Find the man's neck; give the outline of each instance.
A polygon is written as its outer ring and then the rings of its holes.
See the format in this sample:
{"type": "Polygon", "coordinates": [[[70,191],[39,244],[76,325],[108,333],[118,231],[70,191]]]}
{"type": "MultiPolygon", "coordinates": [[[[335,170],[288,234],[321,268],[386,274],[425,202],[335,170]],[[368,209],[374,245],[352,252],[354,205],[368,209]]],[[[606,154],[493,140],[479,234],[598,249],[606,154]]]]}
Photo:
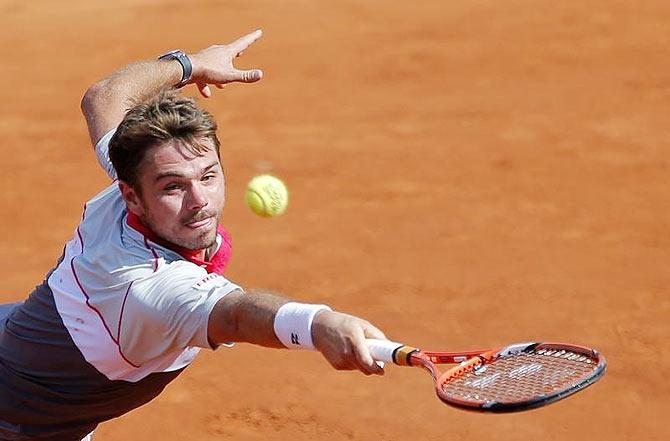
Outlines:
{"type": "Polygon", "coordinates": [[[210,261],[212,255],[216,252],[218,245],[216,241],[211,246],[201,250],[190,250],[175,244],[157,235],[140,217],[129,211],[128,214],[128,221],[129,225],[151,240],[161,245],[178,253],[182,256],[186,254],[201,261],[206,262],[210,261]]]}
{"type": "Polygon", "coordinates": [[[202,250],[198,253],[198,257],[205,261],[209,261],[211,260],[211,256],[216,252],[217,248],[217,244],[216,242],[209,247],[202,250]]]}
{"type": "Polygon", "coordinates": [[[208,272],[212,272],[222,275],[227,265],[231,255],[232,249],[232,244],[230,235],[222,226],[217,226],[217,236],[216,240],[211,246],[199,251],[186,250],[173,244],[167,243],[158,237],[148,228],[142,224],[138,217],[129,211],[127,220],[130,227],[143,234],[145,238],[174,251],[181,255],[183,258],[206,268],[208,272]]]}

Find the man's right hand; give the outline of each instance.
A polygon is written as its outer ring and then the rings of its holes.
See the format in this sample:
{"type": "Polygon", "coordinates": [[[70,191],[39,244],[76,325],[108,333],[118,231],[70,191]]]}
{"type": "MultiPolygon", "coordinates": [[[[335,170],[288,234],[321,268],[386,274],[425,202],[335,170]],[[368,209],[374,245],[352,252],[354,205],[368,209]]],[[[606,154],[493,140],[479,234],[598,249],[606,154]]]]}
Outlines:
{"type": "Polygon", "coordinates": [[[189,83],[195,83],[203,97],[211,97],[210,84],[222,89],[226,83],[237,82],[252,83],[262,79],[263,73],[260,69],[238,70],[233,65],[233,60],[240,55],[254,42],[262,36],[262,30],[256,30],[226,45],[214,45],[189,55],[193,68],[192,78],[189,83]]]}
{"type": "Polygon", "coordinates": [[[315,316],[312,325],[312,338],[315,346],[329,362],[333,367],[339,370],[359,370],[367,375],[384,375],[384,370],[373,359],[366,343],[365,338],[386,339],[385,335],[377,328],[368,322],[357,317],[333,311],[322,311],[315,316]]]}

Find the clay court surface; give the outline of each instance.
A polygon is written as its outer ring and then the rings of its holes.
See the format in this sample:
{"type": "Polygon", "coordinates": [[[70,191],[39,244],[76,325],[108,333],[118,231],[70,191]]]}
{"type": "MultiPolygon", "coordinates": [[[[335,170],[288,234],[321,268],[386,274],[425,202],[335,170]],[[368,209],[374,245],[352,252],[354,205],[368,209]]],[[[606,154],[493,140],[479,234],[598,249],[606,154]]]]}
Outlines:
{"type": "Polygon", "coordinates": [[[153,57],[172,48],[194,50],[262,27],[266,35],[236,63],[241,67],[262,67],[266,75],[261,84],[230,86],[205,103],[220,122],[229,197],[223,221],[234,237],[234,258],[227,276],[244,286],[270,288],[304,301],[321,302],[371,319],[392,338],[429,349],[462,349],[531,340],[569,341],[597,347],[609,358],[609,371],[601,382],[569,400],[525,414],[494,416],[467,413],[444,406],[434,397],[429,377],[420,371],[390,366],[382,378],[332,370],[319,355],[244,346],[205,353],[153,403],[100,427],[95,440],[494,440],[667,440],[670,308],[670,139],[668,108],[670,101],[669,3],[662,1],[365,1],[164,1],[152,0],[33,2],[0,0],[1,93],[0,110],[1,301],[22,300],[53,265],[78,222],[84,202],[109,183],[92,155],[78,101],[89,84],[130,61],[153,57]],[[284,178],[293,193],[288,214],[272,221],[255,217],[243,204],[243,186],[252,175],[268,170],[284,178]]]}

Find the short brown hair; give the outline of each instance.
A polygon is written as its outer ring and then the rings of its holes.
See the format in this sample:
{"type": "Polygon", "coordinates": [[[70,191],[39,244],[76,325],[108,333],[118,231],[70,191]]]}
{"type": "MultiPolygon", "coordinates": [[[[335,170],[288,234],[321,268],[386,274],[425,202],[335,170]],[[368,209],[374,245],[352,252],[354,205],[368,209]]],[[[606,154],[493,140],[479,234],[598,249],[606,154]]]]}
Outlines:
{"type": "Polygon", "coordinates": [[[175,90],[165,90],[154,97],[131,108],[126,114],[109,143],[109,156],[119,179],[140,191],[138,171],[147,150],[170,140],[180,140],[188,150],[196,154],[201,154],[209,148],[202,140],[211,140],[218,156],[220,144],[216,134],[217,125],[210,113],[197,107],[193,98],[181,96],[175,90]]]}

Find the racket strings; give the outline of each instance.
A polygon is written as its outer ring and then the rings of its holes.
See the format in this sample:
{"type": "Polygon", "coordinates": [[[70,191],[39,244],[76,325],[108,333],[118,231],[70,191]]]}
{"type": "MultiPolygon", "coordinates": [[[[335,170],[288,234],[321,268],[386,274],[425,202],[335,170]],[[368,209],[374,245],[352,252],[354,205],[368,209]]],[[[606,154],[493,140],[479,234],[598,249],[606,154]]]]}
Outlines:
{"type": "Polygon", "coordinates": [[[595,373],[598,364],[591,358],[583,354],[566,350],[539,349],[510,356],[502,357],[473,369],[458,378],[448,377],[440,386],[445,397],[469,401],[492,402],[517,402],[529,400],[559,392],[582,382],[595,373]]]}

